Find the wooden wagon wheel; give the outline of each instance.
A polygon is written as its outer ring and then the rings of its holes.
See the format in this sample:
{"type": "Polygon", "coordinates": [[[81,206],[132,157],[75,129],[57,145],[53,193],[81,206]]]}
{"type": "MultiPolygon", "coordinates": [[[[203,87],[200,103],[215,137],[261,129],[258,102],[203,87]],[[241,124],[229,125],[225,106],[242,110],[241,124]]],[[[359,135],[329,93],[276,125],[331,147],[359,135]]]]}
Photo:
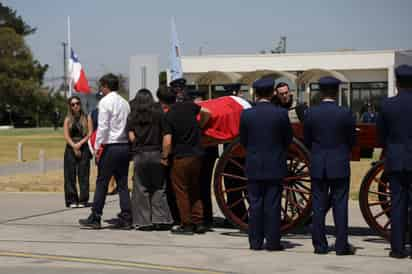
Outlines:
{"type": "MultiPolygon", "coordinates": [[[[227,147],[217,163],[214,176],[214,190],[217,202],[222,212],[228,220],[242,229],[247,230],[248,224],[248,215],[247,210],[249,206],[247,192],[247,179],[244,173],[244,164],[245,152],[240,145],[238,138],[227,147]]],[[[281,233],[287,232],[306,221],[310,215],[311,209],[311,185],[309,173],[309,153],[302,143],[294,137],[293,142],[289,148],[287,161],[289,174],[284,180],[282,198],[281,221],[281,233]]]]}
{"type": "Polygon", "coordinates": [[[359,204],[363,216],[368,225],[380,235],[389,241],[391,225],[390,215],[391,205],[391,194],[388,179],[384,172],[384,166],[383,161],[379,161],[371,168],[363,179],[362,182],[359,194],[359,204]]]}

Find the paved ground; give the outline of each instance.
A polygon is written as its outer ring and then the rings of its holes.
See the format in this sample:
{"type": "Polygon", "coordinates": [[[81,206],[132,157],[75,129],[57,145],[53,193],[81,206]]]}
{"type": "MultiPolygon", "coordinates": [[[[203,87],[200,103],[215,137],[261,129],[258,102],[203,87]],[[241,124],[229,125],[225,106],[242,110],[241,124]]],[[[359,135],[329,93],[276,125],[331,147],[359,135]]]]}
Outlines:
{"type": "MultiPolygon", "coordinates": [[[[18,174],[33,174],[40,173],[42,172],[40,168],[40,161],[29,161],[25,162],[17,163],[4,164],[0,165],[0,176],[6,176],[18,174]]],[[[61,170],[63,169],[63,160],[61,159],[54,159],[52,160],[46,160],[46,171],[61,170]]]]}
{"type": "MultiPolygon", "coordinates": [[[[371,232],[366,226],[357,207],[356,203],[352,203],[350,208],[351,242],[359,248],[357,256],[337,257],[332,253],[325,256],[314,255],[312,251],[310,235],[303,233],[286,235],[283,240],[287,248],[285,252],[253,252],[248,249],[247,238],[233,229],[216,228],[214,232],[203,235],[187,236],[172,235],[168,232],[119,231],[106,229],[96,231],[80,229],[77,224],[77,220],[88,215],[90,209],[64,209],[63,204],[63,194],[39,193],[0,193],[0,273],[90,273],[234,273],[275,273],[279,272],[298,273],[412,273],[412,259],[398,260],[387,257],[389,245],[371,232]]],[[[118,209],[117,197],[109,197],[104,217],[109,218],[114,217],[118,209]]],[[[329,240],[333,244],[333,236],[329,240]]]]}

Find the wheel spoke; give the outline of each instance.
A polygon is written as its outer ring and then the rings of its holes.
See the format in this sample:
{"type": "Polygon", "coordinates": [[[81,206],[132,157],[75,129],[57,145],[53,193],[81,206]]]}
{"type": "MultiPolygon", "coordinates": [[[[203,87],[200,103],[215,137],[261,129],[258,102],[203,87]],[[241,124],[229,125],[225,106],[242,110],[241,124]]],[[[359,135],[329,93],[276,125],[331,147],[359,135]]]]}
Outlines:
{"type": "Polygon", "coordinates": [[[387,213],[387,212],[391,210],[391,207],[387,207],[389,208],[386,208],[379,213],[373,216],[375,219],[376,219],[387,213]]]}
{"type": "Polygon", "coordinates": [[[368,191],[368,193],[379,195],[390,197],[391,195],[388,193],[376,191],[368,191]]]}
{"type": "Polygon", "coordinates": [[[310,177],[309,176],[309,174],[299,174],[301,175],[289,176],[284,178],[284,181],[289,182],[287,181],[302,180],[304,178],[310,177]]]}
{"type": "Polygon", "coordinates": [[[384,182],[379,178],[375,177],[374,180],[376,182],[380,185],[381,185],[387,188],[388,186],[388,184],[384,182]]]}
{"type": "Polygon", "coordinates": [[[370,203],[369,205],[370,207],[374,206],[387,204],[391,202],[388,200],[384,201],[382,201],[370,203]]]}
{"type": "Polygon", "coordinates": [[[232,174],[226,173],[222,173],[221,175],[225,177],[229,177],[229,178],[241,180],[243,181],[247,181],[247,178],[243,176],[240,176],[232,174]]]}
{"type": "Polygon", "coordinates": [[[248,187],[246,185],[244,186],[237,187],[225,189],[224,192],[228,193],[233,192],[244,190],[248,187]]]}
{"type": "Polygon", "coordinates": [[[295,186],[298,186],[308,191],[312,191],[311,190],[308,186],[306,186],[300,182],[298,180],[296,183],[295,181],[295,186]]]}
{"type": "Polygon", "coordinates": [[[236,206],[242,202],[243,202],[244,198],[242,198],[244,197],[240,198],[236,201],[233,203],[229,205],[228,204],[228,208],[232,208],[236,206]]]}
{"type": "Polygon", "coordinates": [[[292,188],[288,186],[283,186],[283,188],[288,190],[304,194],[310,195],[311,193],[300,189],[292,188]]]}
{"type": "Polygon", "coordinates": [[[243,171],[244,171],[244,166],[232,158],[231,159],[230,157],[229,162],[236,166],[243,171]]]}

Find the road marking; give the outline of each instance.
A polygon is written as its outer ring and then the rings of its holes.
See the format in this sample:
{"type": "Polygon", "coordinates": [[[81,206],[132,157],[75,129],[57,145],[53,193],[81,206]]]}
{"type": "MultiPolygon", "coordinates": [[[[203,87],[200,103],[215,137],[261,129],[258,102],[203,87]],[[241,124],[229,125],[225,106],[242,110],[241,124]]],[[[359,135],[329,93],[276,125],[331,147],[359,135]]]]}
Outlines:
{"type": "Polygon", "coordinates": [[[194,268],[163,265],[126,261],[107,259],[80,257],[65,256],[42,254],[30,253],[18,252],[14,252],[0,251],[0,257],[16,257],[20,258],[43,259],[48,260],[69,262],[86,263],[100,265],[114,266],[135,268],[148,269],[170,271],[189,273],[208,274],[224,274],[224,272],[220,272],[211,270],[200,269],[194,268]]]}

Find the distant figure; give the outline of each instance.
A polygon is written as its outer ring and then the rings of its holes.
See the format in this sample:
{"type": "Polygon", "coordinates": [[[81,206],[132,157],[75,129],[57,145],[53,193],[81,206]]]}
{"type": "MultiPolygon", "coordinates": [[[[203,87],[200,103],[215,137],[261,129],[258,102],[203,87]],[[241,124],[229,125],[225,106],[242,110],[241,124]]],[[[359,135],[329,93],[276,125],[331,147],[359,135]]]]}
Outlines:
{"type": "Polygon", "coordinates": [[[91,155],[87,143],[89,137],[87,117],[81,108],[81,103],[80,98],[76,96],[71,96],[68,101],[68,113],[64,121],[64,136],[67,144],[64,155],[64,181],[65,199],[66,207],[74,208],[87,206],[89,198],[89,187],[90,163],[91,155]],[[77,179],[79,183],[80,197],[78,194],[76,186],[77,179]]]}
{"type": "Polygon", "coordinates": [[[376,113],[373,105],[369,103],[367,106],[367,110],[362,114],[360,119],[362,123],[376,123],[377,114],[376,113]]]}
{"type": "Polygon", "coordinates": [[[240,143],[246,148],[246,156],[245,173],[248,180],[247,187],[250,206],[249,209],[249,222],[248,233],[250,249],[255,250],[265,249],[271,251],[279,251],[284,249],[280,242],[282,181],[287,174],[287,153],[288,147],[292,141],[293,134],[287,111],[270,103],[273,92],[274,83],[273,79],[262,79],[254,82],[253,87],[255,90],[258,101],[254,107],[244,110],[240,119],[240,143]]]}
{"type": "Polygon", "coordinates": [[[58,108],[56,107],[53,113],[52,119],[53,127],[54,125],[54,130],[57,130],[60,124],[61,116],[61,114],[58,108]]]}
{"type": "MultiPolygon", "coordinates": [[[[398,95],[384,100],[381,106],[381,110],[377,119],[377,127],[379,140],[385,151],[385,159],[384,168],[385,172],[388,176],[391,195],[391,209],[390,213],[391,225],[391,249],[389,256],[395,258],[404,258],[408,256],[405,246],[406,242],[405,236],[409,229],[409,243],[412,244],[412,157],[412,125],[411,121],[412,113],[412,66],[402,65],[395,69],[396,80],[397,80],[398,95]],[[408,204],[410,208],[409,211],[409,228],[408,230],[408,204]]],[[[412,254],[408,255],[412,258],[412,254]]]]}
{"type": "Polygon", "coordinates": [[[333,215],[336,231],[336,244],[335,242],[336,255],[351,255],[355,254],[355,248],[348,243],[348,206],[350,175],[350,152],[356,141],[355,120],[350,110],[344,107],[338,106],[336,100],[339,88],[340,81],[333,77],[322,77],[319,82],[322,101],[319,105],[312,107],[307,110],[304,122],[304,141],[306,146],[310,149],[311,155],[311,166],[310,170],[312,182],[312,241],[315,254],[328,254],[328,244],[326,236],[325,219],[329,206],[329,201],[332,201],[333,215]]]}

